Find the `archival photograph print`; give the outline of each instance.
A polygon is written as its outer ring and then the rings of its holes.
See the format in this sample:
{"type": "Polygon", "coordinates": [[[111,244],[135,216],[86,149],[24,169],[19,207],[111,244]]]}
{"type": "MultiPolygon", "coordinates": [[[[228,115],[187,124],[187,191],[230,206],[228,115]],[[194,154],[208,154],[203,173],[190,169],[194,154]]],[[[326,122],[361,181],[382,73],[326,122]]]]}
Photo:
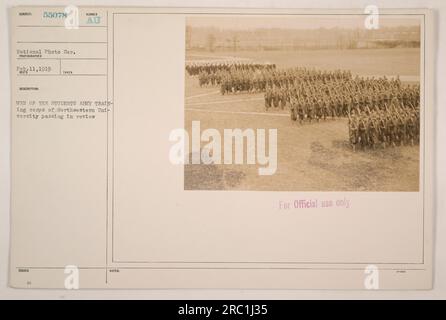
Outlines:
{"type": "Polygon", "coordinates": [[[259,15],[189,16],[186,21],[185,91],[184,190],[314,191],[418,191],[420,176],[420,133],[423,129],[420,119],[422,79],[422,20],[420,16],[382,15],[373,19],[366,15],[259,15]]]}

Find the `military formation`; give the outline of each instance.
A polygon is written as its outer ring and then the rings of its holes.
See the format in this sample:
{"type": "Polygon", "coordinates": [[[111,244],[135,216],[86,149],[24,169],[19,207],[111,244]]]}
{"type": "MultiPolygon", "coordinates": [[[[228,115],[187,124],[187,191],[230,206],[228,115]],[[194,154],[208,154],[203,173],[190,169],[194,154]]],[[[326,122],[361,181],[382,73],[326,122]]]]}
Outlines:
{"type": "Polygon", "coordinates": [[[325,81],[337,80],[342,81],[351,78],[351,73],[347,71],[343,71],[339,70],[335,71],[324,71],[302,68],[279,69],[271,68],[273,69],[254,70],[235,70],[223,73],[220,77],[221,94],[249,93],[264,92],[269,88],[280,88],[284,90],[294,87],[303,82],[312,82],[318,79],[325,81]]]}
{"type": "Polygon", "coordinates": [[[275,64],[265,63],[258,63],[250,61],[240,60],[242,61],[232,60],[228,61],[224,60],[220,61],[214,61],[207,61],[195,62],[186,64],[186,70],[190,76],[195,76],[201,73],[215,73],[221,71],[247,71],[268,70],[277,68],[275,64]]]}
{"type": "Polygon", "coordinates": [[[348,117],[349,135],[351,145],[354,150],[358,147],[362,149],[391,146],[417,143],[419,138],[420,85],[403,85],[399,78],[389,79],[385,77],[379,78],[368,78],[356,77],[349,80],[327,80],[306,81],[291,87],[284,87],[276,86],[268,87],[265,93],[265,108],[284,108],[288,106],[292,120],[300,123],[325,120],[329,118],[348,117]]]}
{"type": "Polygon", "coordinates": [[[305,81],[291,87],[285,87],[275,86],[267,87],[265,94],[265,108],[284,108],[288,106],[292,119],[295,120],[304,118],[309,121],[322,119],[347,116],[353,112],[361,112],[367,109],[374,110],[382,110],[389,106],[392,101],[408,107],[419,107],[419,85],[402,85],[398,78],[389,80],[385,77],[377,79],[371,78],[371,79],[355,77],[354,79],[329,81],[320,80],[312,81],[305,81]]]}
{"type": "Polygon", "coordinates": [[[190,63],[186,65],[186,71],[191,76],[198,76],[200,86],[212,86],[221,85],[224,78],[229,74],[235,75],[238,74],[249,74],[264,70],[272,70],[276,68],[275,64],[265,63],[258,63],[244,60],[240,61],[214,61],[210,62],[206,61],[190,63]]]}
{"type": "Polygon", "coordinates": [[[200,86],[214,85],[220,85],[222,95],[229,94],[263,92],[265,109],[289,109],[291,120],[297,121],[301,124],[342,117],[348,117],[349,139],[353,149],[376,148],[379,144],[383,147],[417,143],[419,139],[420,95],[420,85],[404,85],[398,77],[394,78],[380,77],[354,77],[350,71],[342,70],[325,71],[305,68],[276,69],[274,64],[229,64],[209,64],[190,66],[188,70],[189,74],[198,75],[200,86]]]}
{"type": "Polygon", "coordinates": [[[369,148],[375,149],[378,146],[387,147],[385,146],[408,145],[413,145],[419,142],[420,124],[420,113],[418,108],[407,107],[402,105],[392,104],[384,110],[376,109],[372,111],[367,108],[366,112],[358,113],[352,113],[349,117],[349,137],[351,146],[355,151],[358,147],[362,149],[369,148]]]}

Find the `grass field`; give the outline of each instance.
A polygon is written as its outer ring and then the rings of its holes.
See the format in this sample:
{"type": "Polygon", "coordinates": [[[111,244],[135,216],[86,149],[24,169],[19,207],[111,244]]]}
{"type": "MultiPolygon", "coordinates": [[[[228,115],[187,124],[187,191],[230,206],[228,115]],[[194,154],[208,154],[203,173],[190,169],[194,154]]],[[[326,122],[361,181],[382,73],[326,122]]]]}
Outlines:
{"type": "MultiPolygon", "coordinates": [[[[419,187],[419,146],[399,146],[391,148],[353,152],[348,142],[348,134],[347,119],[343,118],[301,125],[297,122],[291,121],[287,110],[274,110],[265,112],[264,107],[263,94],[239,94],[222,96],[216,87],[199,88],[198,79],[186,75],[185,98],[185,128],[190,133],[192,121],[200,120],[202,129],[213,128],[218,130],[238,128],[242,129],[275,128],[278,133],[278,159],[277,172],[271,176],[259,176],[256,165],[185,165],[185,189],[212,190],[332,191],[417,191],[419,187]]],[[[348,50],[340,52],[325,51],[319,52],[260,52],[256,53],[240,52],[237,56],[276,63],[278,67],[295,66],[312,66],[324,69],[350,69],[360,74],[388,75],[401,74],[414,77],[419,76],[419,50],[411,49],[389,49],[385,50],[348,50]]],[[[204,59],[203,53],[188,53],[187,59],[204,59]]],[[[217,58],[223,56],[216,53],[211,53],[217,58]]]]}
{"type": "Polygon", "coordinates": [[[222,52],[198,52],[188,51],[186,55],[186,60],[219,59],[224,59],[230,57],[236,57],[250,59],[257,61],[274,63],[280,68],[299,66],[329,70],[340,69],[350,69],[354,74],[365,75],[387,75],[418,76],[420,73],[420,48],[396,48],[394,49],[362,49],[340,50],[315,50],[281,51],[244,51],[230,52],[226,51],[222,52]]]}

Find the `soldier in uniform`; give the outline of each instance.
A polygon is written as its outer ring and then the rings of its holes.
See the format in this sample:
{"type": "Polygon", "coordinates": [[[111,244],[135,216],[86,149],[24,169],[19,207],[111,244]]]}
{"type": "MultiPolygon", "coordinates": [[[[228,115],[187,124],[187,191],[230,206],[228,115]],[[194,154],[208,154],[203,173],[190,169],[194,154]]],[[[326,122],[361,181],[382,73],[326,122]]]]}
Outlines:
{"type": "Polygon", "coordinates": [[[279,92],[278,91],[277,86],[273,86],[272,91],[272,96],[274,108],[279,108],[280,102],[279,92]]]}
{"type": "Polygon", "coordinates": [[[409,114],[407,120],[407,129],[408,137],[407,137],[410,142],[410,143],[413,147],[414,144],[415,136],[415,126],[414,119],[412,115],[413,114],[409,114]]]}
{"type": "Polygon", "coordinates": [[[389,144],[390,145],[395,146],[395,125],[394,120],[392,116],[389,111],[387,116],[386,123],[387,132],[386,136],[386,140],[389,144]]]}
{"type": "Polygon", "coordinates": [[[287,102],[287,92],[286,88],[282,88],[279,90],[280,100],[280,107],[283,111],[284,110],[287,102]]]}
{"type": "Polygon", "coordinates": [[[268,87],[265,92],[265,107],[267,111],[272,105],[271,88],[268,87]]]}
{"type": "Polygon", "coordinates": [[[397,135],[400,146],[402,146],[406,140],[406,125],[401,115],[397,115],[397,135]]]}
{"type": "Polygon", "coordinates": [[[329,103],[326,97],[325,96],[322,107],[323,109],[323,118],[325,122],[326,118],[330,115],[330,108],[329,103]]]}
{"type": "Polygon", "coordinates": [[[292,121],[296,121],[298,116],[298,112],[297,107],[298,109],[297,103],[298,103],[296,98],[293,95],[290,100],[290,113],[291,119],[292,121]]]}
{"type": "Polygon", "coordinates": [[[387,131],[386,125],[386,121],[384,115],[379,111],[378,129],[379,139],[384,149],[386,145],[386,129],[387,131]]]}
{"type": "Polygon", "coordinates": [[[314,118],[314,111],[313,104],[309,97],[307,97],[306,102],[306,106],[305,104],[306,109],[306,113],[308,121],[311,123],[313,118],[314,118]]]}
{"type": "Polygon", "coordinates": [[[315,113],[314,114],[315,118],[319,123],[321,116],[322,118],[322,105],[320,100],[316,100],[316,98],[315,97],[313,101],[314,109],[315,113]]]}
{"type": "Polygon", "coordinates": [[[361,146],[362,149],[364,149],[367,143],[367,128],[364,117],[362,116],[360,116],[358,120],[358,132],[359,142],[361,146]]]}
{"type": "Polygon", "coordinates": [[[369,144],[374,150],[379,140],[378,137],[378,130],[377,121],[375,117],[375,114],[371,114],[373,115],[369,118],[368,124],[368,128],[369,144]]]}
{"type": "Polygon", "coordinates": [[[353,151],[357,150],[356,149],[356,145],[358,141],[358,128],[356,116],[353,114],[351,115],[349,115],[349,123],[348,121],[349,127],[349,134],[350,142],[352,146],[353,151]]]}
{"type": "Polygon", "coordinates": [[[298,104],[297,108],[299,119],[300,124],[303,124],[303,122],[305,118],[305,111],[303,98],[302,98],[298,100],[298,104]]]}

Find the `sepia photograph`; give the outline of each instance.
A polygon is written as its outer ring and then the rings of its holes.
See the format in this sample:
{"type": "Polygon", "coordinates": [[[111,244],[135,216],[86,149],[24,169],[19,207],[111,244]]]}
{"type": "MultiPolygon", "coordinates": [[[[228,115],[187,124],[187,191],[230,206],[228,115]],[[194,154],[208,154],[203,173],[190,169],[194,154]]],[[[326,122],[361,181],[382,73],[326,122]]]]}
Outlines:
{"type": "Polygon", "coordinates": [[[418,191],[420,176],[420,133],[423,129],[420,119],[420,112],[423,108],[422,97],[422,20],[420,16],[402,15],[381,15],[377,17],[362,14],[294,15],[276,15],[189,16],[186,21],[185,90],[185,130],[188,134],[186,147],[184,173],[184,190],[326,191],[418,191]]]}

